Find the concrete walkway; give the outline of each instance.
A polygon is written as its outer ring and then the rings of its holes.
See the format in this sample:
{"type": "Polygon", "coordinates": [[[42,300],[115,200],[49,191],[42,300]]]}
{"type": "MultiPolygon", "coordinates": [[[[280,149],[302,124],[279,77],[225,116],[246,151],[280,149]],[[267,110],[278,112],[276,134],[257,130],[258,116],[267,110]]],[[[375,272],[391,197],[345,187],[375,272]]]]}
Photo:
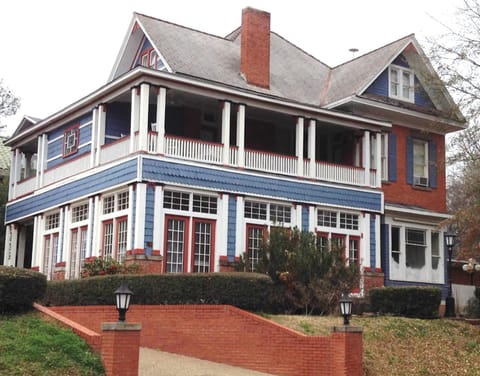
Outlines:
{"type": "Polygon", "coordinates": [[[255,371],[199,359],[171,353],[164,352],[152,349],[140,347],[139,372],[139,376],[230,376],[269,376],[270,374],[255,371]]]}

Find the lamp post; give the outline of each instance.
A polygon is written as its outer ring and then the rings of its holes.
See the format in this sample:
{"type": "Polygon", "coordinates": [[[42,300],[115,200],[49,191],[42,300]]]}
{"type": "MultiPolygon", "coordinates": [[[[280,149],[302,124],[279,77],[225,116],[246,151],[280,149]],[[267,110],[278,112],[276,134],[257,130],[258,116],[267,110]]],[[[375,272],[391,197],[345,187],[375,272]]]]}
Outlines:
{"type": "Polygon", "coordinates": [[[448,252],[448,294],[446,300],[445,313],[444,317],[455,317],[455,301],[452,295],[452,254],[455,241],[456,235],[450,232],[446,232],[444,235],[444,239],[448,252]]]}
{"type": "Polygon", "coordinates": [[[123,280],[120,286],[114,293],[116,298],[116,308],[119,313],[119,317],[118,322],[124,322],[126,314],[129,308],[131,298],[133,293],[127,286],[123,280]]]}
{"type": "Polygon", "coordinates": [[[353,300],[346,294],[342,294],[342,297],[339,302],[340,304],[340,310],[344,320],[343,326],[347,326],[349,325],[349,321],[352,311],[353,300]]]}

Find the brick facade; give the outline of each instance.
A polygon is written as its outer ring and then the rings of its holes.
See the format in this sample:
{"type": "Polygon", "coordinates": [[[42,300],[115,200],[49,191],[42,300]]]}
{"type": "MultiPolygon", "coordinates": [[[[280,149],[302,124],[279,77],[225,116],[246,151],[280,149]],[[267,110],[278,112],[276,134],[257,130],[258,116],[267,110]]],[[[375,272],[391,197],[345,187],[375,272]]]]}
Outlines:
{"type": "MultiPolygon", "coordinates": [[[[127,314],[128,321],[141,323],[140,346],[152,348],[265,372],[286,375],[362,375],[363,343],[361,329],[335,331],[329,336],[306,336],[281,326],[263,318],[230,306],[192,305],[162,306],[149,306],[133,305],[127,314]]],[[[87,306],[85,307],[50,307],[53,311],[93,331],[100,332],[102,322],[115,320],[117,315],[114,306],[87,306]]]]}

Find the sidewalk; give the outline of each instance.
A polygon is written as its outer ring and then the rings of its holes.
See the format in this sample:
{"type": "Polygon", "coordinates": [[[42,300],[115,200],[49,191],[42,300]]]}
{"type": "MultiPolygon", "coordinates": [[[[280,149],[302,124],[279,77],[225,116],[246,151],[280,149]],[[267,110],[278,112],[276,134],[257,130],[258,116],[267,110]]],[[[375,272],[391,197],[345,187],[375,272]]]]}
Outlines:
{"type": "Polygon", "coordinates": [[[255,371],[208,361],[176,354],[169,353],[147,348],[140,347],[139,372],[139,376],[226,376],[269,376],[270,374],[255,371]]]}

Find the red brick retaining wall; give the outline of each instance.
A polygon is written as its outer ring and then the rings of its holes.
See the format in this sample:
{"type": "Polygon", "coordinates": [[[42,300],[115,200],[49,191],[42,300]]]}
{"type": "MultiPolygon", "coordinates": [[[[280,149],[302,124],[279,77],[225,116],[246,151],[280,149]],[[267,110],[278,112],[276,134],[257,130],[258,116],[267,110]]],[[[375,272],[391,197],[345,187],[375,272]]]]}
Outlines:
{"type": "MultiPolygon", "coordinates": [[[[141,323],[140,346],[152,348],[265,372],[284,375],[362,375],[362,359],[363,347],[361,330],[345,330],[341,327],[329,336],[306,336],[255,315],[231,306],[213,305],[175,305],[169,306],[161,305],[149,306],[133,305],[127,314],[127,321],[141,323]]],[[[50,307],[53,311],[96,332],[101,333],[101,323],[115,321],[118,315],[113,306],[87,306],[85,307],[50,307]]]]}

